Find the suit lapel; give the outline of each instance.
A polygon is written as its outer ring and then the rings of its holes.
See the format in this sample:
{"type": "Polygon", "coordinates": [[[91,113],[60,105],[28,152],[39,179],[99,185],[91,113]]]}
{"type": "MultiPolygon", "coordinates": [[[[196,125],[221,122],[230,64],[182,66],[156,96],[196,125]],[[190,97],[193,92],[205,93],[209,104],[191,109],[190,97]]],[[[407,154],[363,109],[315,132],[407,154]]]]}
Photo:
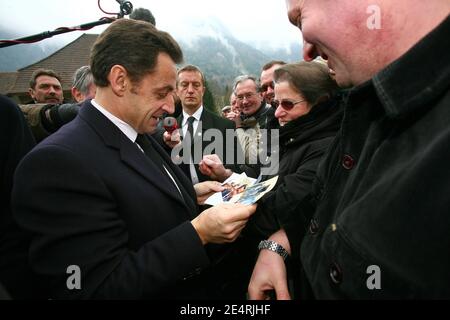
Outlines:
{"type": "MultiPolygon", "coordinates": [[[[177,201],[186,206],[190,214],[196,212],[196,207],[191,204],[194,203],[191,197],[196,197],[190,192],[186,191],[186,187],[184,183],[179,188],[184,190],[187,199],[183,199],[176,188],[171,181],[169,177],[164,175],[158,167],[150,161],[140,149],[108,119],[89,103],[85,103],[80,111],[80,115],[102,138],[106,146],[117,149],[121,159],[125,164],[134,169],[137,173],[141,175],[153,185],[175,201],[177,201]]],[[[156,149],[165,160],[173,166],[165,153],[153,138],[148,137],[156,149]]]]}
{"type": "Polygon", "coordinates": [[[163,149],[153,137],[148,136],[149,140],[150,140],[154,147],[164,160],[164,161],[170,168],[170,169],[175,176],[175,178],[179,184],[180,191],[182,192],[185,200],[186,205],[191,209],[190,212],[197,212],[196,196],[195,191],[192,185],[192,183],[181,170],[178,166],[173,163],[171,159],[163,149]]]}

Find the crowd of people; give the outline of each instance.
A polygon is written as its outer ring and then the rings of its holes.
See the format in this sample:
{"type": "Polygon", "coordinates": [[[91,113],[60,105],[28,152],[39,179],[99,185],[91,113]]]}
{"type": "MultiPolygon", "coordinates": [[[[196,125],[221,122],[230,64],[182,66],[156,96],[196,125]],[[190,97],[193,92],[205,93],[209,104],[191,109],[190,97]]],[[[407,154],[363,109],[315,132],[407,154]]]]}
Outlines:
{"type": "Polygon", "coordinates": [[[446,253],[450,246],[450,200],[446,193],[450,183],[449,159],[450,127],[450,63],[444,54],[450,47],[450,2],[443,0],[422,1],[416,0],[378,1],[383,28],[369,27],[367,10],[371,1],[286,0],[288,19],[303,33],[303,61],[287,63],[279,60],[267,61],[258,77],[246,74],[236,75],[229,103],[218,116],[205,107],[206,78],[199,66],[183,63],[183,51],[171,35],[156,28],[153,14],[137,9],[131,19],[117,19],[99,36],[91,50],[90,64],[75,71],[71,92],[74,102],[64,101],[60,77],[51,70],[37,69],[31,77],[29,93],[33,102],[19,106],[6,97],[0,97],[2,186],[2,212],[0,228],[0,297],[18,299],[415,299],[450,299],[450,259],[446,253]],[[244,173],[260,182],[278,176],[276,186],[253,205],[226,203],[213,206],[204,205],[205,199],[217,192],[228,198],[232,193],[222,184],[234,173],[244,173]],[[161,124],[166,116],[175,116],[179,127],[167,131],[161,124]]]}

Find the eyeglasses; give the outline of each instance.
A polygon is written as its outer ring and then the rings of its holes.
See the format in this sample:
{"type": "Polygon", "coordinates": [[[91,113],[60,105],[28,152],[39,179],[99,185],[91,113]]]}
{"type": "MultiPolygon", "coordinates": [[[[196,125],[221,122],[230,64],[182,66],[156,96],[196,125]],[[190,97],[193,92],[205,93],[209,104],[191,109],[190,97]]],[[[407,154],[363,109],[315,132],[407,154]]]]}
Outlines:
{"type": "Polygon", "coordinates": [[[256,93],[245,93],[247,94],[239,95],[236,96],[237,100],[242,101],[244,100],[244,98],[248,100],[254,97],[255,95],[256,97],[256,93]]]}
{"type": "Polygon", "coordinates": [[[281,105],[282,108],[288,111],[289,110],[290,110],[297,104],[302,103],[300,102],[304,102],[307,100],[300,100],[295,102],[288,100],[282,100],[281,102],[277,100],[273,100],[272,105],[273,103],[273,107],[277,108],[281,105]]]}
{"type": "Polygon", "coordinates": [[[260,90],[261,92],[265,92],[267,91],[269,87],[273,90],[274,88],[274,83],[273,81],[267,84],[261,85],[260,90]]]}

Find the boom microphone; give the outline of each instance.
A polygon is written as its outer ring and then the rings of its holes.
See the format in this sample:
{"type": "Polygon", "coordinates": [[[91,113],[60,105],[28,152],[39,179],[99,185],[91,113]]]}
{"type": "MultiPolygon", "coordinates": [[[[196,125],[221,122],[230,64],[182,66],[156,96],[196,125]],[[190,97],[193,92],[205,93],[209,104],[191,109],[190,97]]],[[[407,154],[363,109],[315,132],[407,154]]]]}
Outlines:
{"type": "Polygon", "coordinates": [[[133,10],[133,6],[130,1],[122,0],[116,0],[120,5],[120,10],[119,17],[123,17],[125,15],[130,15],[133,10]]]}

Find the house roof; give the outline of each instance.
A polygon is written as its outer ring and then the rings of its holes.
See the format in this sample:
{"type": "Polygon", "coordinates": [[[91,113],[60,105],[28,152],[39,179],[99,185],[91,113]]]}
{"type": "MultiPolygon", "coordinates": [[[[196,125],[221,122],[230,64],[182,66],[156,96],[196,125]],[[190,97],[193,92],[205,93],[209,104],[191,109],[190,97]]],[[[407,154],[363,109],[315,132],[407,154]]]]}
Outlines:
{"type": "Polygon", "coordinates": [[[0,94],[5,94],[9,93],[14,86],[16,82],[18,74],[17,72],[2,72],[4,73],[0,73],[0,94]]]}
{"type": "Polygon", "coordinates": [[[35,63],[21,69],[15,72],[0,73],[0,93],[8,95],[27,92],[29,87],[29,83],[32,73],[38,68],[51,69],[60,75],[62,82],[63,90],[71,90],[72,78],[75,71],[80,67],[84,65],[89,65],[90,49],[99,35],[93,34],[83,34],[72,42],[49,56],[35,63]]]}

